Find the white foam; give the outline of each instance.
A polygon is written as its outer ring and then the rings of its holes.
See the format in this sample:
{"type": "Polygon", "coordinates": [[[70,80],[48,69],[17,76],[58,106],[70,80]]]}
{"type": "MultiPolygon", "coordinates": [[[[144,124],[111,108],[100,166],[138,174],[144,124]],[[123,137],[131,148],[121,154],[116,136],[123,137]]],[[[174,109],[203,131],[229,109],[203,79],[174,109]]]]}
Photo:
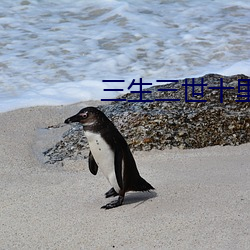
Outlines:
{"type": "Polygon", "coordinates": [[[97,100],[114,97],[122,92],[104,92],[103,88],[123,88],[125,93],[131,81],[142,77],[144,82],[151,82],[156,85],[156,79],[177,79],[202,75],[208,73],[218,73],[228,75],[242,73],[250,76],[249,67],[250,52],[249,47],[250,38],[249,19],[250,3],[242,0],[237,1],[217,0],[163,1],[133,1],[99,0],[95,1],[77,0],[73,2],[69,0],[57,1],[46,0],[38,1],[14,1],[2,0],[0,8],[0,74],[0,112],[36,105],[58,105],[93,99],[97,100]],[[106,79],[123,79],[126,83],[102,83],[106,79]]]}
{"type": "Polygon", "coordinates": [[[222,74],[223,75],[229,75],[227,76],[238,74],[240,72],[242,74],[247,75],[245,76],[250,76],[250,59],[248,60],[246,60],[234,63],[234,64],[219,71],[218,73],[222,74]]]}

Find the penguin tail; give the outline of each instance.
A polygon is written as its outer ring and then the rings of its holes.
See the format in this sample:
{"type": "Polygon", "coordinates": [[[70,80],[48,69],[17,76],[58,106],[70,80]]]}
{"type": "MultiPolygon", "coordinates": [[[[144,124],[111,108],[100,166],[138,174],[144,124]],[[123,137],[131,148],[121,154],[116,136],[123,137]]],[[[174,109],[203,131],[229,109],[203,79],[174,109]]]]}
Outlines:
{"type": "Polygon", "coordinates": [[[131,191],[145,191],[154,190],[154,187],[145,180],[140,176],[139,177],[136,182],[133,186],[131,191]]]}

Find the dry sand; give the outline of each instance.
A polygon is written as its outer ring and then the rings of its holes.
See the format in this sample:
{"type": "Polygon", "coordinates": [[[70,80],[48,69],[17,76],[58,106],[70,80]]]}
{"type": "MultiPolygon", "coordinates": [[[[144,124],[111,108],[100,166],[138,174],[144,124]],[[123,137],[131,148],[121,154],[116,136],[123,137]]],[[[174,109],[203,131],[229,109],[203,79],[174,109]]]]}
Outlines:
{"type": "Polygon", "coordinates": [[[250,144],[241,145],[236,147],[215,147],[191,150],[173,150],[142,152],[135,152],[134,155],[141,175],[156,188],[155,192],[145,193],[127,193],[123,206],[108,211],[99,208],[108,202],[103,195],[110,187],[101,172],[94,176],[88,171],[87,160],[77,161],[65,161],[63,165],[44,165],[41,161],[42,150],[46,149],[58,141],[67,127],[49,130],[42,129],[47,126],[59,123],[85,106],[92,103],[82,103],[74,105],[55,107],[39,107],[22,109],[0,114],[1,139],[0,162],[0,249],[136,249],[250,249],[250,144]]]}

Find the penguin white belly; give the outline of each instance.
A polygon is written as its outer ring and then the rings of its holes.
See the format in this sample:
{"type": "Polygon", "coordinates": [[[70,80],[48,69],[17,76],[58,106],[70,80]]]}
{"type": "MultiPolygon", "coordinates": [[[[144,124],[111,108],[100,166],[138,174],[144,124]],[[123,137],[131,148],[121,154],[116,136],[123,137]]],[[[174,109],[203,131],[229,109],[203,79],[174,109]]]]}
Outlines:
{"type": "Polygon", "coordinates": [[[115,172],[114,157],[114,153],[113,151],[103,138],[102,138],[100,134],[94,133],[87,131],[86,130],[85,134],[87,138],[91,152],[94,158],[96,163],[103,173],[104,175],[108,180],[111,185],[115,190],[118,194],[120,189],[120,188],[117,181],[115,172]]]}

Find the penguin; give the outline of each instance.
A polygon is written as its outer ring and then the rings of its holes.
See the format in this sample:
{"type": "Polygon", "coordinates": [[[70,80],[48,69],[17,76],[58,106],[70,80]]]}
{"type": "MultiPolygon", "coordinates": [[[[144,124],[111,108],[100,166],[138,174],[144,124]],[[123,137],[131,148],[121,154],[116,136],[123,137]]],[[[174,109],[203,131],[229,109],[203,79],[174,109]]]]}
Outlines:
{"type": "Polygon", "coordinates": [[[96,176],[99,167],[112,187],[109,191],[105,193],[105,198],[118,196],[118,199],[111,202],[101,207],[101,208],[108,209],[114,208],[122,205],[125,197],[125,193],[129,191],[147,191],[155,189],[148,182],[141,177],[137,168],[136,163],[127,143],[125,139],[113,124],[102,111],[94,107],[86,107],[81,110],[75,115],[65,120],[66,124],[77,122],[81,124],[88,142],[90,149],[88,161],[89,169],[92,174],[96,176]]]}

